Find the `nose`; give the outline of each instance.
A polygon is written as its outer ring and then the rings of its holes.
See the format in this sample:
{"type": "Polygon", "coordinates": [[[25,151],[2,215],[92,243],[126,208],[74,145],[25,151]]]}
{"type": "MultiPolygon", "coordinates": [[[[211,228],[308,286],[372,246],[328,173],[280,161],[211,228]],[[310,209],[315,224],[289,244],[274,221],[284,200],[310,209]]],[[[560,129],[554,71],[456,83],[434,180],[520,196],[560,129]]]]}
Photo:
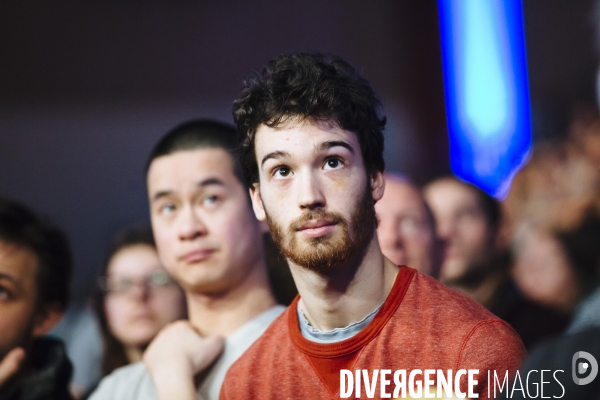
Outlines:
{"type": "Polygon", "coordinates": [[[137,300],[144,302],[148,300],[150,293],[150,288],[149,288],[147,283],[142,281],[138,281],[132,286],[131,291],[131,295],[137,300]]]}
{"type": "Polygon", "coordinates": [[[299,192],[298,197],[299,201],[299,205],[302,210],[315,210],[324,208],[326,203],[318,177],[314,175],[311,171],[303,171],[299,180],[299,192]]]}
{"type": "Polygon", "coordinates": [[[180,214],[179,229],[179,238],[182,240],[193,240],[199,237],[204,236],[208,233],[207,228],[202,219],[198,213],[193,207],[190,206],[185,208],[183,212],[180,214]]]}

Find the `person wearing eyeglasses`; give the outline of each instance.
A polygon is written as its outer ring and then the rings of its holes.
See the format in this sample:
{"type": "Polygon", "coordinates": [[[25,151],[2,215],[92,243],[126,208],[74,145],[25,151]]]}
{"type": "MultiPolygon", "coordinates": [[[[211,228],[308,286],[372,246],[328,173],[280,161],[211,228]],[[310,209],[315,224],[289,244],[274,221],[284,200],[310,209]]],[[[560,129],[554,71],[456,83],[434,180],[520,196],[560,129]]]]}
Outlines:
{"type": "Polygon", "coordinates": [[[185,299],[181,288],[169,275],[160,262],[150,227],[144,228],[132,228],[125,230],[118,235],[108,254],[104,274],[99,278],[100,297],[96,304],[102,333],[103,343],[102,375],[106,376],[118,368],[142,360],[142,353],[159,331],[169,323],[186,317],[185,299]]]}

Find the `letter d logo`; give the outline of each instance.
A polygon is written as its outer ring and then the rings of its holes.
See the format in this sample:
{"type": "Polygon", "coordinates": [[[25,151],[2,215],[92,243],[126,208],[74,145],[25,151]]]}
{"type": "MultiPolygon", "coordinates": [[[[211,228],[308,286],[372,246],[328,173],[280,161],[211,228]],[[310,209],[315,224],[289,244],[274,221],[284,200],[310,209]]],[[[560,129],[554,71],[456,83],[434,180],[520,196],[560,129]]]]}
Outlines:
{"type": "Polygon", "coordinates": [[[576,385],[586,385],[592,382],[596,377],[598,373],[598,365],[597,361],[593,355],[587,352],[583,351],[579,351],[574,354],[572,360],[572,377],[576,385]],[[577,374],[585,374],[589,369],[590,371],[589,375],[585,378],[578,378],[577,374]],[[577,361],[582,358],[588,361],[586,362],[582,362],[578,364],[577,361]]]}

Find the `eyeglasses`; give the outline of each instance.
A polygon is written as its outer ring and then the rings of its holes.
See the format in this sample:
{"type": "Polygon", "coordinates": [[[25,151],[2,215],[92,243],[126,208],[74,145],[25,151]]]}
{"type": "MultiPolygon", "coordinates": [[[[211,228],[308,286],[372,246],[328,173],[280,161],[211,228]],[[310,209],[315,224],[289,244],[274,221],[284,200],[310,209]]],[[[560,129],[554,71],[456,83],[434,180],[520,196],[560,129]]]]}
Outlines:
{"type": "Polygon", "coordinates": [[[122,295],[130,292],[133,287],[138,284],[143,286],[145,289],[155,290],[172,285],[174,282],[165,270],[156,270],[140,279],[125,278],[111,279],[105,276],[99,278],[98,284],[100,288],[104,293],[111,294],[117,294],[122,295]]]}

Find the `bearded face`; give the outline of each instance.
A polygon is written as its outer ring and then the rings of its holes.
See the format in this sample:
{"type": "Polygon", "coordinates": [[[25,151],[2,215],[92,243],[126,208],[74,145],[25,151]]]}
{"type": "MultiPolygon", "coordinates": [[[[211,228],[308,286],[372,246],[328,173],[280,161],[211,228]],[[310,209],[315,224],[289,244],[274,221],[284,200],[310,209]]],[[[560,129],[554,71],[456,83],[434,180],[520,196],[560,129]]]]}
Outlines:
{"type": "Polygon", "coordinates": [[[374,233],[377,223],[374,207],[374,203],[369,190],[365,189],[351,214],[349,219],[336,212],[329,212],[321,210],[308,210],[299,217],[291,222],[288,227],[284,227],[266,210],[267,221],[274,241],[278,246],[282,254],[294,263],[307,269],[323,274],[349,262],[360,254],[366,248],[374,233]],[[301,237],[299,233],[302,227],[312,221],[325,221],[336,226],[333,232],[318,237],[301,237]]]}
{"type": "Polygon", "coordinates": [[[321,274],[327,274],[339,268],[361,261],[375,233],[377,222],[374,207],[375,202],[381,199],[385,185],[381,172],[370,172],[365,166],[357,134],[343,129],[333,121],[308,120],[304,121],[293,121],[274,127],[262,125],[257,129],[255,140],[255,151],[259,169],[260,181],[253,184],[250,190],[253,207],[257,218],[267,221],[274,239],[284,256],[292,263],[321,274]]]}

